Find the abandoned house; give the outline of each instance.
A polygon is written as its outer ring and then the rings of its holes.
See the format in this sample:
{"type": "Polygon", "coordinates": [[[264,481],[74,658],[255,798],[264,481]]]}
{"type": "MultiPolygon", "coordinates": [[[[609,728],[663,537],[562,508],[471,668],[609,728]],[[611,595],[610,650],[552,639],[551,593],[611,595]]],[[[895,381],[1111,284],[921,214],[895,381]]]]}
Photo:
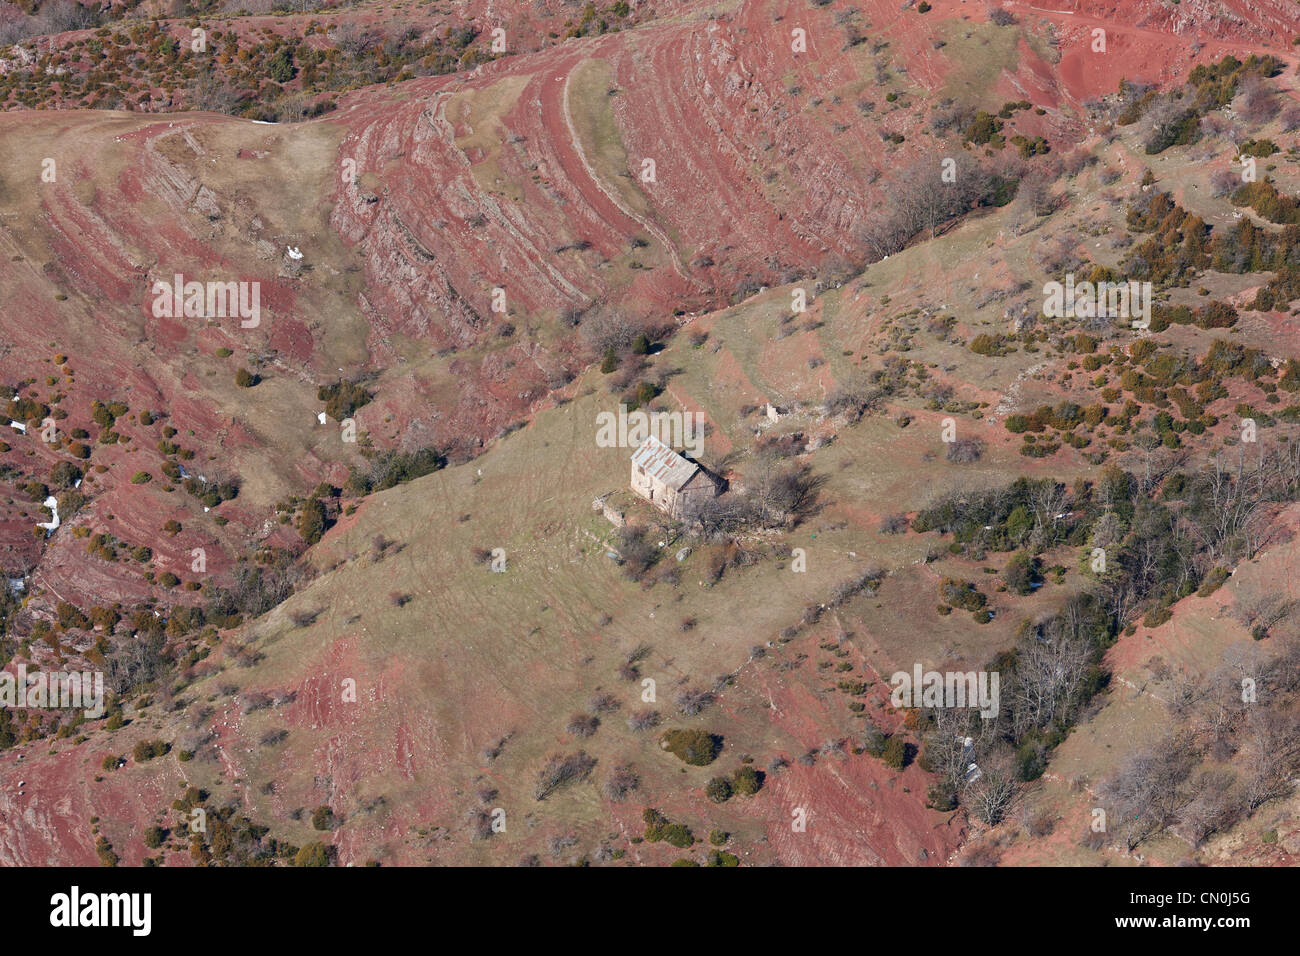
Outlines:
{"type": "Polygon", "coordinates": [[[724,490],[725,482],[697,463],[676,452],[657,438],[652,436],[645,439],[632,456],[631,489],[673,517],[681,517],[689,511],[688,505],[713,498],[724,490]]]}

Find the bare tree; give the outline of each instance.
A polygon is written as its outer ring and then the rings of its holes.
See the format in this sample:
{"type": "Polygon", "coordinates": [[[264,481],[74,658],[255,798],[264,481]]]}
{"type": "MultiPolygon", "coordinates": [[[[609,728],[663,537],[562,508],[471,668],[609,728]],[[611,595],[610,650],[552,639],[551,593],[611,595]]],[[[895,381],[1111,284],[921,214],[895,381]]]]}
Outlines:
{"type": "Polygon", "coordinates": [[[1244,797],[1236,777],[1232,772],[1224,770],[1203,770],[1190,785],[1191,800],[1177,813],[1177,824],[1182,836],[1195,848],[1199,848],[1209,836],[1230,826],[1240,818],[1243,809],[1244,797]]]}
{"type": "Polygon", "coordinates": [[[985,443],[979,438],[964,438],[947,443],[946,458],[949,462],[958,463],[971,463],[979,461],[985,449],[985,443]]]}
{"type": "Polygon", "coordinates": [[[1242,79],[1238,87],[1237,106],[1238,112],[1251,124],[1263,124],[1277,116],[1282,104],[1274,90],[1256,75],[1248,75],[1242,79]]]}
{"type": "Polygon", "coordinates": [[[1001,747],[979,761],[980,775],[967,785],[963,793],[963,801],[980,820],[992,827],[1004,819],[1016,794],[1016,763],[1013,752],[1007,747],[1001,747]]]}
{"type": "Polygon", "coordinates": [[[1245,722],[1242,751],[1245,768],[1244,788],[1247,808],[1252,811],[1269,800],[1289,794],[1294,788],[1292,780],[1300,769],[1300,719],[1294,714],[1286,713],[1272,708],[1256,707],[1249,712],[1245,722]]]}
{"type": "Polygon", "coordinates": [[[639,776],[632,766],[624,764],[615,767],[602,786],[602,791],[606,798],[614,802],[620,802],[626,799],[631,793],[639,788],[640,781],[639,776]]]}
{"type": "Polygon", "coordinates": [[[69,31],[86,29],[94,25],[95,16],[88,8],[72,0],[48,0],[41,7],[37,16],[38,31],[43,34],[55,34],[69,31]]]}
{"type": "Polygon", "coordinates": [[[1043,634],[1030,636],[1019,644],[1017,661],[1010,687],[1004,690],[1011,705],[1013,731],[1017,739],[1033,728],[1044,727],[1067,714],[1076,703],[1077,695],[1091,664],[1092,641],[1085,629],[1083,618],[1074,602],[1070,602],[1061,614],[1051,619],[1042,629],[1043,634]]]}
{"type": "Polygon", "coordinates": [[[1243,184],[1241,176],[1230,169],[1220,169],[1212,174],[1210,180],[1212,194],[1215,198],[1226,196],[1240,188],[1243,184]]]}
{"type": "Polygon", "coordinates": [[[925,711],[931,719],[932,728],[923,739],[926,766],[942,779],[946,789],[954,793],[958,791],[964,779],[971,761],[967,754],[965,739],[970,736],[972,712],[964,709],[940,707],[925,711]]]}
{"type": "Polygon", "coordinates": [[[1183,784],[1195,766],[1196,752],[1188,735],[1169,737],[1128,757],[1114,777],[1105,782],[1100,789],[1101,796],[1109,805],[1108,821],[1113,825],[1111,833],[1130,851],[1171,823],[1190,799],[1183,784]]]}
{"type": "Polygon", "coordinates": [[[630,349],[640,330],[623,314],[615,310],[601,309],[585,317],[580,326],[580,334],[595,354],[602,355],[611,350],[618,355],[630,349]]]}

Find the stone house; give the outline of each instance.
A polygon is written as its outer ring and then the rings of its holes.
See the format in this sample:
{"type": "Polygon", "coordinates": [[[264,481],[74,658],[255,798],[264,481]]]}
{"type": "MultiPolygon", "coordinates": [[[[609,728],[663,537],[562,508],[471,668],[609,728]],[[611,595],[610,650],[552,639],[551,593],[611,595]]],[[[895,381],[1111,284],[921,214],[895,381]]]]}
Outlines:
{"type": "Polygon", "coordinates": [[[638,447],[631,458],[631,489],[672,517],[681,517],[689,511],[687,505],[716,497],[724,490],[725,482],[697,463],[676,452],[657,438],[650,436],[638,447]]]}

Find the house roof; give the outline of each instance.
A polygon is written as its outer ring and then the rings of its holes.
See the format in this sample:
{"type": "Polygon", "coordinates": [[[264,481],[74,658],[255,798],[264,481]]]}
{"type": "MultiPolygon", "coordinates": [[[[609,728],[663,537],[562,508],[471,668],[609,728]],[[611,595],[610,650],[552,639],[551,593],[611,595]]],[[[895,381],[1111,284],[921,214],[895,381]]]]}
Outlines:
{"type": "Polygon", "coordinates": [[[650,435],[634,452],[631,459],[634,464],[641,467],[654,478],[674,490],[679,490],[700,470],[700,466],[675,452],[656,437],[650,435]]]}

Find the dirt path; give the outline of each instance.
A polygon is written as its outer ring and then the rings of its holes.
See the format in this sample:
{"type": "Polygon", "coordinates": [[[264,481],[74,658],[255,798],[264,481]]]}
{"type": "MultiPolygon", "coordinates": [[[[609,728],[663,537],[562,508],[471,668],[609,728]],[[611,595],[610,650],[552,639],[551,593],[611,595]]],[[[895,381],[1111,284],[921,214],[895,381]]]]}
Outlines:
{"type": "MultiPolygon", "coordinates": [[[[1104,28],[1108,35],[1125,36],[1169,42],[1187,43],[1188,39],[1169,31],[1135,26],[1125,23],[1068,10],[1060,10],[1038,7],[1031,4],[1010,0],[1005,5],[1009,8],[1018,8],[1088,28],[1104,28]]],[[[1283,48],[1270,51],[1259,42],[1239,42],[1212,37],[1201,42],[1223,49],[1240,51],[1246,54],[1269,52],[1289,60],[1289,51],[1283,48]]]]}
{"type": "Polygon", "coordinates": [[[612,224],[620,224],[624,231],[634,232],[638,228],[643,229],[664,246],[678,275],[691,284],[695,284],[684,268],[674,244],[661,227],[627,208],[615,193],[602,182],[583,150],[569,107],[569,86],[573,70],[579,61],[575,56],[564,63],[562,75],[556,75],[556,70],[549,70],[543,78],[539,99],[544,126],[558,132],[562,125],[568,136],[555,135],[552,142],[571,181],[586,201],[603,219],[612,224]]]}

